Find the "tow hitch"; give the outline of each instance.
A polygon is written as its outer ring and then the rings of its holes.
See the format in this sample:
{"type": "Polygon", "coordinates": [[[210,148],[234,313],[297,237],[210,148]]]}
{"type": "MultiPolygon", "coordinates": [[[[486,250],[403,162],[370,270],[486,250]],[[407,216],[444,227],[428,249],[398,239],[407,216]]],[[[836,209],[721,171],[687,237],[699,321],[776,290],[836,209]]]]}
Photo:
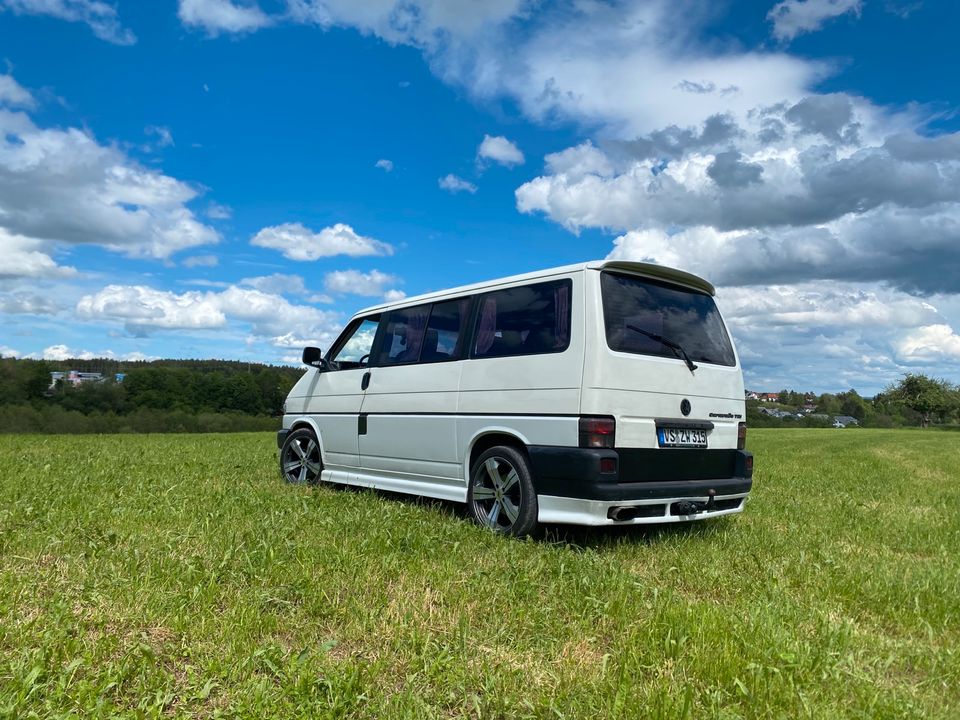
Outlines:
{"type": "Polygon", "coordinates": [[[710,489],[707,494],[708,500],[704,502],[689,500],[683,500],[672,503],[670,507],[671,515],[688,516],[696,515],[702,512],[708,512],[714,509],[716,490],[710,489]]]}

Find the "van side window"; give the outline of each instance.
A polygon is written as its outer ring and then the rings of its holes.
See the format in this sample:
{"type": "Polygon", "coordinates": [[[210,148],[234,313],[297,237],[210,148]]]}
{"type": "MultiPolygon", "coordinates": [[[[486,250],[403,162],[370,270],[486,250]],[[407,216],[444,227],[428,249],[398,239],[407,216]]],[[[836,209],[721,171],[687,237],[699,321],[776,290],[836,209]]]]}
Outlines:
{"type": "Polygon", "coordinates": [[[340,370],[353,369],[368,365],[374,339],[379,322],[379,316],[372,316],[358,321],[346,330],[333,347],[328,360],[331,364],[330,370],[340,370]]]}
{"type": "Polygon", "coordinates": [[[395,310],[387,313],[384,318],[383,334],[377,365],[392,365],[418,362],[426,330],[431,305],[422,305],[395,310]]]}
{"type": "Polygon", "coordinates": [[[561,352],[569,346],[570,338],[571,299],[572,285],[571,280],[560,280],[494,291],[481,296],[473,349],[473,357],[484,358],[561,352]]]}
{"type": "Polygon", "coordinates": [[[435,362],[461,358],[463,353],[464,333],[471,302],[470,298],[461,298],[453,300],[435,303],[432,308],[428,322],[420,357],[420,363],[435,362]]]}

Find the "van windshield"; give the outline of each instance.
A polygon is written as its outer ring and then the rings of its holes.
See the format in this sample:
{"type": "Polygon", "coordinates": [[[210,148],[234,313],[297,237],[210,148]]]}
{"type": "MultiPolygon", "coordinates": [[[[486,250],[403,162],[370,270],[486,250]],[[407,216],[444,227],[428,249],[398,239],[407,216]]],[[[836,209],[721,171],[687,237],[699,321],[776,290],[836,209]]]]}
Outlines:
{"type": "Polygon", "coordinates": [[[735,357],[731,343],[713,299],[710,295],[693,290],[647,278],[604,271],[601,275],[601,287],[607,344],[613,351],[677,358],[677,347],[682,347],[684,353],[693,361],[728,366],[735,366],[735,357]]]}

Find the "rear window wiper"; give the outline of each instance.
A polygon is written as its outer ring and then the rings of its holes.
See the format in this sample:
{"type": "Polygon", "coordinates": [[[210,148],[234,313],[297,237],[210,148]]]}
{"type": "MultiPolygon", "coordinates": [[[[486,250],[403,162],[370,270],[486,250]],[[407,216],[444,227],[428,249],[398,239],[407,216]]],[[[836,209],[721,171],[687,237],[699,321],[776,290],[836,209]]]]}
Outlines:
{"type": "Polygon", "coordinates": [[[665,338],[660,335],[645,330],[631,324],[626,324],[626,328],[639,333],[672,349],[679,358],[683,359],[689,370],[693,373],[698,367],[692,360],[680,344],[665,338]]]}

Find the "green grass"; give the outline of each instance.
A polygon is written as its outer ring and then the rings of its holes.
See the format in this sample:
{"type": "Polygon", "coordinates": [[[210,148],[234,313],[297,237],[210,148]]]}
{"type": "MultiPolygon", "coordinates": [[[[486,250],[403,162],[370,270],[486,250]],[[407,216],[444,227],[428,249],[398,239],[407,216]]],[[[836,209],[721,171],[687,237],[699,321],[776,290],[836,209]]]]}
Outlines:
{"type": "Polygon", "coordinates": [[[521,542],[495,537],[469,524],[458,507],[342,489],[285,487],[277,477],[273,434],[186,436],[0,436],[0,718],[55,717],[375,717],[794,718],[957,717],[960,693],[960,446],[951,432],[832,430],[752,431],[749,440],[758,460],[754,492],[745,514],[693,525],[605,530],[551,528],[544,539],[521,542]]]}

